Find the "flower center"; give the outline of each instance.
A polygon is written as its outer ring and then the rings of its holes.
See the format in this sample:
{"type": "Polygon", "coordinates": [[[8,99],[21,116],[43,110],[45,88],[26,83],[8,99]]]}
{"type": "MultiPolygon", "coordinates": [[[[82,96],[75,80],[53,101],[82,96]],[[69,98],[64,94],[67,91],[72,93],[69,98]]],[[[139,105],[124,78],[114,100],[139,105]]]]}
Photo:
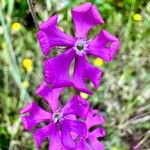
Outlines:
{"type": "Polygon", "coordinates": [[[80,42],[79,42],[76,47],[77,47],[78,50],[81,51],[84,49],[84,44],[80,42]]]}
{"type": "Polygon", "coordinates": [[[60,113],[58,112],[57,112],[53,114],[53,117],[54,123],[58,123],[61,119],[62,117],[60,113]]]}
{"type": "Polygon", "coordinates": [[[74,50],[75,50],[77,55],[82,56],[86,54],[87,47],[88,45],[88,41],[85,39],[77,39],[76,44],[75,42],[74,50]]]}

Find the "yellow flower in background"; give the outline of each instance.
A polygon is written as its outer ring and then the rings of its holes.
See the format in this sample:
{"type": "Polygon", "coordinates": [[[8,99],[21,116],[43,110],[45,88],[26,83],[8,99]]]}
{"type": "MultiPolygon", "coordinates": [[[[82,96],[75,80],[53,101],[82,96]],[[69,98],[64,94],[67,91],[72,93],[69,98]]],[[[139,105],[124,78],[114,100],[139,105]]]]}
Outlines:
{"type": "Polygon", "coordinates": [[[112,149],[113,150],[119,150],[117,147],[113,146],[112,149]]]}
{"type": "Polygon", "coordinates": [[[134,14],[133,18],[134,20],[139,22],[139,20],[140,22],[142,18],[141,14],[134,14]]]}
{"type": "Polygon", "coordinates": [[[25,89],[29,87],[29,81],[25,80],[22,84],[22,87],[25,88],[25,89]]]}
{"type": "Polygon", "coordinates": [[[104,63],[104,61],[102,59],[98,58],[97,57],[94,61],[94,65],[97,67],[101,67],[104,63]]]}
{"type": "Polygon", "coordinates": [[[32,60],[27,58],[23,60],[23,65],[27,72],[31,72],[32,70],[32,60]]]}
{"type": "Polygon", "coordinates": [[[17,31],[20,30],[21,26],[20,23],[16,22],[14,23],[13,23],[11,27],[13,31],[17,31]]]}
{"type": "Polygon", "coordinates": [[[5,42],[2,43],[2,47],[3,49],[7,48],[7,46],[5,42]]]}
{"type": "Polygon", "coordinates": [[[89,98],[88,97],[88,94],[81,92],[80,91],[80,96],[85,99],[89,98]]]}

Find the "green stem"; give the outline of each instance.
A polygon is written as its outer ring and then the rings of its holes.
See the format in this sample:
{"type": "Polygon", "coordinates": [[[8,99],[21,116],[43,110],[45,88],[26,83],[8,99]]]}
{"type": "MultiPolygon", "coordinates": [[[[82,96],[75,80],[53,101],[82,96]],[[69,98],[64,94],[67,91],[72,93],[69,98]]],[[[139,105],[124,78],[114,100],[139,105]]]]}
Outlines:
{"type": "Polygon", "coordinates": [[[7,59],[9,65],[9,69],[10,73],[17,85],[20,91],[20,93],[25,93],[27,100],[28,101],[32,100],[31,99],[29,95],[26,90],[22,87],[22,82],[20,77],[20,73],[17,65],[17,62],[14,50],[12,44],[8,28],[8,26],[5,21],[3,13],[1,7],[0,9],[0,21],[2,26],[4,30],[4,38],[7,44],[8,50],[7,52],[6,50],[6,53],[9,59],[7,59]]]}

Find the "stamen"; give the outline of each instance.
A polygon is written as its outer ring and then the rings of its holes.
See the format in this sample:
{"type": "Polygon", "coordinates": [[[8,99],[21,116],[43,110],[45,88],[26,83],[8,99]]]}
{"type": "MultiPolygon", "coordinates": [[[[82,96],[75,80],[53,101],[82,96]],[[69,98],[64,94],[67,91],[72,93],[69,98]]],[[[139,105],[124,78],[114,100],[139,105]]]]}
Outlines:
{"type": "Polygon", "coordinates": [[[58,123],[61,118],[61,115],[59,113],[55,113],[53,117],[54,123],[58,123]]]}
{"type": "Polygon", "coordinates": [[[82,43],[78,43],[77,45],[77,49],[80,51],[84,49],[84,44],[82,43]]]}
{"type": "Polygon", "coordinates": [[[75,42],[74,50],[75,50],[77,55],[82,56],[86,54],[86,50],[88,45],[88,41],[85,39],[77,39],[76,44],[75,42]]]}

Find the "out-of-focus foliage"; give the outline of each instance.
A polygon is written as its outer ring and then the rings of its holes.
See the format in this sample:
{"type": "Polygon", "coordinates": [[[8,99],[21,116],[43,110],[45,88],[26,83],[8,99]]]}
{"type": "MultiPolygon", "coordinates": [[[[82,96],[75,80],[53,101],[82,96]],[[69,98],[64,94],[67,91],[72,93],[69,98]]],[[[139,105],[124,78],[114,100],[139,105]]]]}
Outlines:
{"type": "MultiPolygon", "coordinates": [[[[102,139],[106,146],[106,150],[124,150],[135,149],[142,150],[149,149],[150,143],[150,112],[149,114],[150,106],[150,38],[150,3],[146,0],[91,0],[98,8],[106,23],[101,27],[94,28],[90,34],[90,37],[94,37],[98,33],[101,28],[105,28],[110,32],[117,36],[121,41],[121,49],[113,62],[106,63],[91,57],[91,62],[99,67],[103,68],[105,71],[100,88],[95,93],[93,96],[88,96],[81,93],[81,95],[86,97],[92,104],[92,107],[99,109],[104,115],[106,119],[106,123],[105,127],[107,132],[106,138],[102,139]]],[[[24,131],[19,118],[20,117],[19,112],[22,107],[36,97],[34,94],[35,89],[43,79],[42,69],[43,57],[36,39],[36,29],[29,11],[26,0],[0,0],[0,150],[6,150],[10,149],[27,150],[35,149],[31,134],[24,131]]],[[[36,0],[35,8],[37,12],[39,23],[56,13],[60,15],[60,19],[59,26],[63,28],[67,33],[74,34],[70,10],[73,7],[87,1],[85,0],[36,0]]],[[[73,89],[70,89],[65,92],[63,97],[67,98],[73,94],[73,89]]]]}

